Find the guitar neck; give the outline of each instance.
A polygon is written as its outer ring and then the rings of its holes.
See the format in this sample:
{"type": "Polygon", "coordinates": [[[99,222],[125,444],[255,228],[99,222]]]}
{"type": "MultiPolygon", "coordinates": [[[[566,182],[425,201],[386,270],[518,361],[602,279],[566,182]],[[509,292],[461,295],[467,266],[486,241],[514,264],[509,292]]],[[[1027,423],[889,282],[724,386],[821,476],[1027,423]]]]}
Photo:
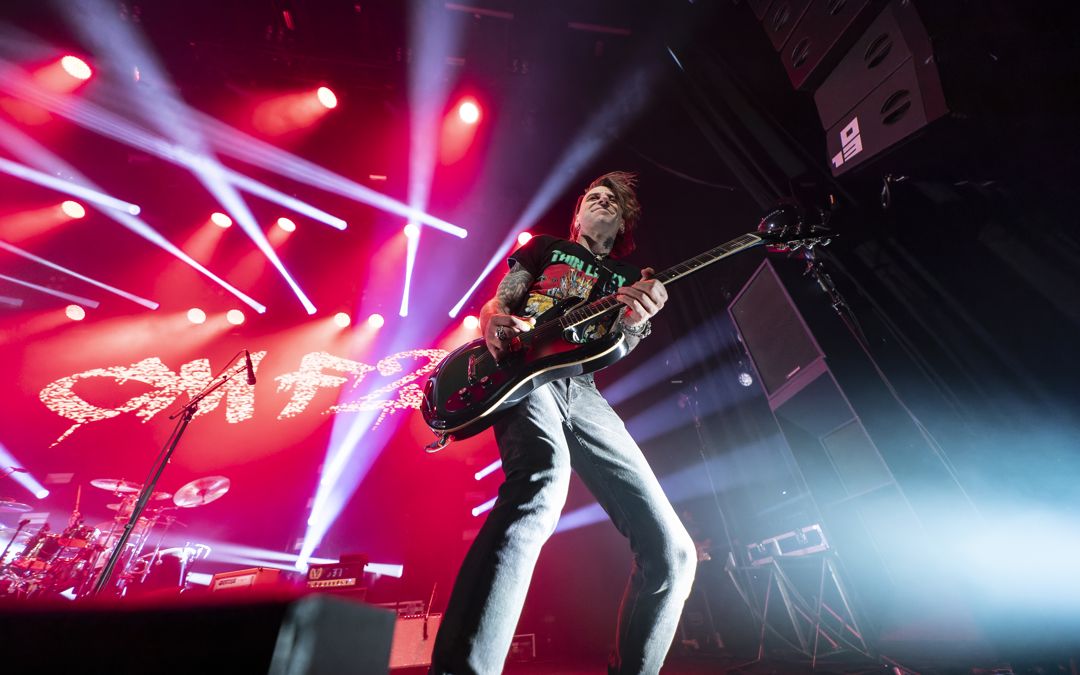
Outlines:
{"type": "MultiPolygon", "coordinates": [[[[763,239],[756,235],[747,233],[668,269],[652,277],[665,285],[694,273],[719,260],[763,243],[763,239]]],[[[597,318],[623,304],[612,294],[564,314],[558,321],[562,328],[568,328],[597,318]]]]}

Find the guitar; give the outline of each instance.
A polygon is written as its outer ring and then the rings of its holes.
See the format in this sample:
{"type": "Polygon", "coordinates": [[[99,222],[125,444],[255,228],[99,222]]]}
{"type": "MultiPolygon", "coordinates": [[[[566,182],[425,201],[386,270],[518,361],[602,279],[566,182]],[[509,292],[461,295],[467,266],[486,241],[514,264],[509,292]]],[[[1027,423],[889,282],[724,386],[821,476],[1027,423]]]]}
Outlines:
{"type": "MultiPolygon", "coordinates": [[[[551,381],[597,371],[619,360],[630,351],[623,333],[614,327],[623,304],[613,294],[591,302],[574,297],[560,302],[536,318],[536,327],[515,337],[510,355],[497,363],[482,338],[466,343],[446,356],[431,374],[424,388],[421,411],[425,421],[438,438],[426,450],[434,453],[453,440],[464,439],[479,433],[494,423],[499,413],[513,406],[534,390],[551,381]],[[586,340],[583,336],[583,328],[607,321],[608,330],[599,337],[586,340]]],[[[825,236],[802,237],[803,221],[785,212],[786,207],[765,216],[756,234],[745,234],[660,273],[652,277],[665,285],[736,253],[764,244],[783,250],[795,250],[830,243],[825,236]]]]}

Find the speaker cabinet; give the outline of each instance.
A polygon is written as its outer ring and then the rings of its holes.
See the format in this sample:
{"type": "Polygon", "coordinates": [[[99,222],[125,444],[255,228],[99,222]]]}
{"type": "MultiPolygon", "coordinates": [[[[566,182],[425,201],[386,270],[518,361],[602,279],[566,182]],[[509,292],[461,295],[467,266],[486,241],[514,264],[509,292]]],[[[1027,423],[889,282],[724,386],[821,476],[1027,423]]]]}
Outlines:
{"type": "Polygon", "coordinates": [[[131,599],[105,601],[94,599],[62,604],[20,601],[0,605],[0,634],[3,638],[5,672],[104,672],[121,674],[214,672],[267,673],[274,675],[335,675],[339,673],[383,673],[387,672],[395,614],[386,610],[325,595],[263,595],[228,593],[182,597],[163,605],[131,599]]]}
{"type": "Polygon", "coordinates": [[[812,0],[774,0],[768,7],[761,19],[767,36],[775,49],[779,52],[788,40],[810,4],[812,0]]]}
{"type": "Polygon", "coordinates": [[[757,370],[759,379],[770,399],[780,395],[782,390],[795,375],[821,361],[823,354],[771,267],[762,267],[729,306],[729,311],[757,370]]]}
{"type": "Polygon", "coordinates": [[[929,38],[916,11],[910,3],[892,3],[887,5],[845,53],[814,93],[814,98],[823,129],[830,129],[840,122],[842,118],[907,61],[913,59],[917,62],[933,62],[933,52],[929,38]]]}
{"type": "Polygon", "coordinates": [[[391,669],[426,666],[431,664],[434,643],[442,618],[441,614],[400,615],[396,621],[390,656],[390,665],[391,669]]]}
{"type": "Polygon", "coordinates": [[[837,59],[848,48],[857,35],[856,30],[858,26],[863,25],[872,7],[877,5],[876,0],[813,0],[808,7],[780,52],[781,61],[794,88],[807,89],[814,87],[823,79],[837,59]]]}
{"type": "Polygon", "coordinates": [[[833,176],[839,176],[912,135],[948,111],[930,39],[911,2],[893,0],[859,37],[816,91],[814,98],[826,136],[827,150],[833,176]]]}
{"type": "Polygon", "coordinates": [[[819,517],[858,591],[869,604],[882,607],[894,590],[916,586],[927,570],[912,562],[932,555],[935,547],[962,528],[971,506],[940,452],[864,350],[848,331],[816,284],[802,275],[797,262],[786,260],[784,279],[766,259],[730,304],[729,310],[790,453],[786,462],[797,475],[795,483],[814,504],[808,513],[819,517]],[[801,312],[787,289],[797,287],[804,305],[817,308],[812,313],[801,312]]]}

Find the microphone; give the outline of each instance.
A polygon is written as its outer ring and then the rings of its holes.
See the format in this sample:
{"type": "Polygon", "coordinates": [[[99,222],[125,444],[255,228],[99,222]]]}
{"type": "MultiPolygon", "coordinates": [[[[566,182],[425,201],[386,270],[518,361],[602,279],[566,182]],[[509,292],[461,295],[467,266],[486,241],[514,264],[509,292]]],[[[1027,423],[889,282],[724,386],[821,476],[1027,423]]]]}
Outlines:
{"type": "Polygon", "coordinates": [[[247,375],[247,385],[256,385],[256,379],[250,352],[246,349],[244,350],[245,358],[245,363],[247,375]]]}

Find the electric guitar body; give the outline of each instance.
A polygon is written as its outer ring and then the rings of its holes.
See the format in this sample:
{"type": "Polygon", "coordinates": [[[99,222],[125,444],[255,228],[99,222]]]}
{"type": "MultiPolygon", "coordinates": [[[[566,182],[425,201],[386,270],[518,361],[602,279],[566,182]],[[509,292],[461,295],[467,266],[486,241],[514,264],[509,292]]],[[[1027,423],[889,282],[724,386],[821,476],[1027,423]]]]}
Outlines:
{"type": "Polygon", "coordinates": [[[584,340],[577,326],[562,327],[558,320],[585,304],[583,300],[572,298],[555,305],[537,318],[537,328],[516,338],[509,355],[497,364],[482,338],[469,342],[447,355],[432,374],[425,387],[422,414],[433,431],[460,439],[472,436],[493,424],[498,413],[514,405],[536,389],[551,381],[596,371],[616,362],[628,353],[625,338],[619,330],[610,330],[600,337],[584,340]]]}

